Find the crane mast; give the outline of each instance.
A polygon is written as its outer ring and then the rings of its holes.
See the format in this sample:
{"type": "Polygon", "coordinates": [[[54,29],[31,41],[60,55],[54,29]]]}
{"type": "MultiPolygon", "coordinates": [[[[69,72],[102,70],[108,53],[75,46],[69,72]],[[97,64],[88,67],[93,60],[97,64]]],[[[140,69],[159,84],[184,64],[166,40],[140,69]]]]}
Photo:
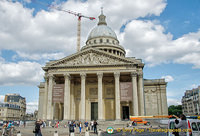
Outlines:
{"type": "Polygon", "coordinates": [[[80,46],[81,34],[81,17],[78,17],[77,31],[77,52],[81,51],[80,50],[80,46]]]}

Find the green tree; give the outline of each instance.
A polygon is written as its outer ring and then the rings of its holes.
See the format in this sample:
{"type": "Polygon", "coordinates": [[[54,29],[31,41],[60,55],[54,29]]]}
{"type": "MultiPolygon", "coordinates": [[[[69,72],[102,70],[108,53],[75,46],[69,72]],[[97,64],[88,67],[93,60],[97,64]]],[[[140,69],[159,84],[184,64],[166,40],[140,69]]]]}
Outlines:
{"type": "Polygon", "coordinates": [[[173,115],[180,116],[178,115],[182,114],[182,105],[172,105],[168,107],[168,113],[169,115],[173,115]]]}

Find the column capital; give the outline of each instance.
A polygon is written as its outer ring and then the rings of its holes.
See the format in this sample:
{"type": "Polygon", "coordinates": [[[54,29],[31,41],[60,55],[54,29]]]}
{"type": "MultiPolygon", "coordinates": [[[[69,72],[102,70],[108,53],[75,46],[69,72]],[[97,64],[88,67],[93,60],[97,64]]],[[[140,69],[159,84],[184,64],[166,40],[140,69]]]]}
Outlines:
{"type": "Polygon", "coordinates": [[[53,79],[54,77],[54,75],[52,74],[48,74],[49,79],[53,79]]]}
{"type": "Polygon", "coordinates": [[[143,72],[138,72],[138,76],[141,77],[143,77],[143,72]]]}
{"type": "Polygon", "coordinates": [[[98,78],[102,78],[103,76],[103,72],[97,72],[97,74],[98,78]]]}
{"type": "Polygon", "coordinates": [[[139,73],[135,72],[131,72],[131,77],[137,77],[137,74],[139,73]]]}
{"type": "Polygon", "coordinates": [[[81,78],[86,78],[86,73],[80,73],[81,78]]]}
{"type": "Polygon", "coordinates": [[[114,77],[116,78],[120,77],[120,72],[114,72],[114,77]]]}
{"type": "Polygon", "coordinates": [[[67,78],[68,79],[72,78],[71,77],[69,73],[65,73],[64,76],[65,80],[67,78]]]}
{"type": "Polygon", "coordinates": [[[49,80],[48,79],[48,76],[46,74],[44,77],[45,81],[49,80]]]}

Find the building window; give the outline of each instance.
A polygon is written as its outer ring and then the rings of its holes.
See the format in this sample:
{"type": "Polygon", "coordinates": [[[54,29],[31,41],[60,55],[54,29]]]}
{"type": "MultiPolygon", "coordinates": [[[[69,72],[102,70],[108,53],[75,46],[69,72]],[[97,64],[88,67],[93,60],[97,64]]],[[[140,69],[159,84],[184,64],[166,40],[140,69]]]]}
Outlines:
{"type": "Polygon", "coordinates": [[[107,39],[107,43],[109,43],[109,39],[107,39]]]}
{"type": "Polygon", "coordinates": [[[102,41],[104,40],[100,39],[100,43],[104,42],[102,41]]]}
{"type": "Polygon", "coordinates": [[[95,45],[96,44],[96,40],[94,40],[95,45]]]}
{"type": "Polygon", "coordinates": [[[115,44],[114,39],[113,42],[112,40],[113,44],[115,44]]]}

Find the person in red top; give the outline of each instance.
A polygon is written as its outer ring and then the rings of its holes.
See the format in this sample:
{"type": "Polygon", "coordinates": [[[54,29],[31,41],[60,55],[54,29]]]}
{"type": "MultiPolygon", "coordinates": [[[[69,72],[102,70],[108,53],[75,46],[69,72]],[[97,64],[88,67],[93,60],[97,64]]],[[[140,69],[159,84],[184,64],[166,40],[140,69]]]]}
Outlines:
{"type": "Polygon", "coordinates": [[[60,127],[59,126],[59,120],[56,124],[56,128],[60,127]]]}

